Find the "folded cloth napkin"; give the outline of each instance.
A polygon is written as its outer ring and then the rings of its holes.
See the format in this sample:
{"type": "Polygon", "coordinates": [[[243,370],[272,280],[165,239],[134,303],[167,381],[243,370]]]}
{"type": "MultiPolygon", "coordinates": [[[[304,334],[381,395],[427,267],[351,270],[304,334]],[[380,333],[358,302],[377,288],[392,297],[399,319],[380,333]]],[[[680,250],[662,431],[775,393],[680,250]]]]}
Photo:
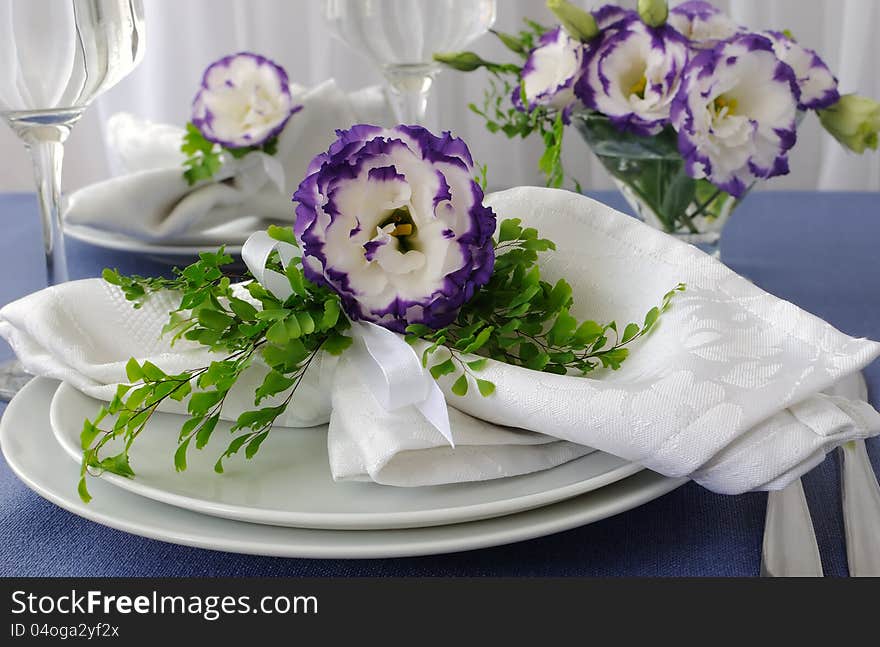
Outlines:
{"type": "Polygon", "coordinates": [[[362,122],[384,124],[393,122],[393,113],[383,89],[376,86],[345,94],[332,79],[310,89],[292,87],[293,99],[304,108],[289,121],[279,138],[278,153],[274,156],[254,152],[238,160],[224,154],[222,167],[211,180],[189,186],[182,176],[184,156],[180,151],[184,130],[175,126],[152,123],[127,113],[114,114],[108,122],[108,143],[127,173],[83,188],[71,194],[64,217],[67,223],[116,232],[147,241],[192,240],[213,241],[204,233],[215,227],[237,221],[242,223],[241,232],[225,228],[212,243],[240,244],[254,229],[265,228],[266,222],[289,221],[294,217],[290,195],[305,175],[309,161],[333,141],[336,128],[362,122]]]}
{"type": "MultiPolygon", "coordinates": [[[[336,480],[368,480],[390,485],[413,486],[483,480],[528,473],[552,467],[590,453],[593,449],[529,431],[502,428],[450,409],[450,417],[457,444],[453,451],[434,428],[425,429],[420,413],[411,408],[389,414],[381,408],[351,366],[329,355],[319,355],[277,425],[287,427],[310,427],[332,421],[327,437],[331,472],[336,480]],[[331,421],[331,397],[334,413],[331,421]]],[[[57,285],[25,297],[0,309],[0,336],[5,337],[31,373],[65,381],[90,396],[106,401],[112,398],[119,383],[127,382],[125,364],[131,356],[151,361],[171,373],[202,366],[222,357],[184,339],[171,348],[160,332],[176,302],[171,294],[158,294],[134,311],[118,289],[96,278],[57,285]]],[[[253,406],[253,393],[265,376],[266,368],[259,364],[248,371],[230,392],[223,409],[223,418],[232,419],[253,406]]],[[[168,399],[162,410],[173,413],[185,413],[185,407],[168,399]]],[[[261,406],[280,403],[278,398],[261,406]]]]}
{"type": "MultiPolygon", "coordinates": [[[[497,385],[494,394],[484,398],[472,388],[465,397],[453,396],[449,378],[440,381],[449,404],[454,436],[479,441],[495,433],[520,434],[485,423],[525,429],[581,446],[597,448],[671,476],[687,476],[722,494],[781,488],[819,463],[827,452],[846,441],[880,434],[880,415],[868,403],[822,393],[880,356],[880,343],[846,336],[823,321],[763,291],[702,252],[588,198],[560,190],[519,187],[486,198],[500,219],[518,217],[558,243],[558,250],[542,255],[542,271],[548,279],[564,277],[572,284],[577,316],[600,320],[637,321],[680,281],[688,284],[651,333],[641,340],[621,369],[588,377],[560,376],[489,361],[481,375],[497,385]]],[[[368,478],[401,486],[486,478],[552,466],[575,456],[572,448],[532,436],[532,446],[518,451],[511,436],[500,453],[474,442],[484,454],[471,458],[459,442],[453,451],[414,408],[388,412],[381,409],[344,358],[338,364],[325,358],[311,374],[281,423],[290,426],[330,422],[329,442],[332,468],[338,478],[368,478]]],[[[0,335],[8,339],[29,371],[65,380],[95,397],[108,398],[124,375],[124,363],[129,355],[150,359],[168,371],[203,365],[210,355],[190,344],[171,350],[155,336],[174,301],[161,294],[140,310],[132,311],[115,289],[94,280],[59,286],[31,295],[0,310],[0,335]]],[[[247,406],[246,392],[233,399],[247,406]]],[[[252,388],[257,376],[241,387],[252,388]]]]}

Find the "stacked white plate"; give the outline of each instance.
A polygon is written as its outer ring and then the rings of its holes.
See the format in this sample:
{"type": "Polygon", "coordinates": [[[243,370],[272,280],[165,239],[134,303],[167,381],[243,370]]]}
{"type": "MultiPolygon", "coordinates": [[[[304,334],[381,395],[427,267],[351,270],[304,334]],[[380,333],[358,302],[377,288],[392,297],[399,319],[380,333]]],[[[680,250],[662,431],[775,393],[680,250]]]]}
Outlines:
{"type": "Polygon", "coordinates": [[[267,228],[267,221],[256,217],[244,218],[208,229],[196,231],[169,239],[153,242],[140,239],[119,232],[115,232],[84,225],[72,225],[64,222],[64,232],[66,236],[100,248],[148,256],[159,261],[178,264],[191,261],[202,251],[214,251],[223,245],[228,253],[234,256],[240,256],[242,244],[252,232],[267,228]]]}
{"type": "Polygon", "coordinates": [[[332,558],[377,558],[444,553],[499,545],[546,535],[600,520],[650,501],[681,485],[685,480],[666,478],[598,451],[547,471],[499,480],[428,487],[403,488],[364,483],[335,483],[329,474],[325,427],[274,430],[253,460],[228,459],[224,475],[213,473],[214,462],[229,441],[228,427],[219,426],[205,449],[190,451],[187,471],[176,473],[171,459],[182,420],[179,416],[157,413],[131,450],[131,462],[137,475],[133,480],[110,475],[91,479],[92,502],[83,504],[76,491],[81,454],[79,437],[84,419],[93,417],[102,404],[55,380],[36,378],[15,397],[0,420],[0,442],[10,468],[35,492],[71,512],[114,528],[165,541],[225,551],[293,557],[332,558]]]}

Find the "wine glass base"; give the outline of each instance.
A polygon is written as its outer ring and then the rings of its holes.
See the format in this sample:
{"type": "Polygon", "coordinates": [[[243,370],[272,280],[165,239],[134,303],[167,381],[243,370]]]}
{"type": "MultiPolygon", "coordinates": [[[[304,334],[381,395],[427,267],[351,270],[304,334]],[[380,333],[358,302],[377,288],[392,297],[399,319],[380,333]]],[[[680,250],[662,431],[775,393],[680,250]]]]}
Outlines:
{"type": "Polygon", "coordinates": [[[22,365],[18,360],[9,360],[11,361],[0,362],[0,401],[8,401],[30,381],[34,376],[26,371],[22,365]]]}

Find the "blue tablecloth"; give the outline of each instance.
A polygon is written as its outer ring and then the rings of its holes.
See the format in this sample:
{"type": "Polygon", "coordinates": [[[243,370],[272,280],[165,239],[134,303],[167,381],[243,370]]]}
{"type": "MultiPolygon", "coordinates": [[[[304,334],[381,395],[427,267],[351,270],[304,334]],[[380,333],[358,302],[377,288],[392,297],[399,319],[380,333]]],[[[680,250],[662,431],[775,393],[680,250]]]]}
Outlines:
{"type": "MultiPolygon", "coordinates": [[[[581,528],[540,539],[497,548],[433,557],[363,561],[286,559],[246,556],[175,546],[109,529],[61,510],[29,491],[0,459],[0,576],[141,576],[208,575],[212,576],[507,575],[556,576],[560,575],[749,576],[758,574],[766,495],[718,496],[691,483],[636,510],[581,528]]],[[[853,335],[880,339],[880,194],[859,193],[769,192],[750,195],[724,231],[722,255],[728,265],[770,292],[795,303],[853,335]]],[[[0,194],[0,305],[44,286],[36,204],[31,194],[0,194]]],[[[839,500],[837,460],[832,457],[804,478],[826,574],[847,574],[839,500]]],[[[168,270],[141,256],[104,251],[72,240],[68,244],[72,279],[97,275],[104,266],[115,266],[127,272],[144,274],[168,270]]],[[[880,405],[880,362],[875,362],[866,372],[874,406],[880,405]]],[[[880,469],[880,440],[867,443],[876,469],[880,469]]],[[[596,196],[618,208],[625,209],[620,196],[604,192],[596,196]]],[[[10,356],[10,350],[0,342],[0,360],[10,356]]]]}

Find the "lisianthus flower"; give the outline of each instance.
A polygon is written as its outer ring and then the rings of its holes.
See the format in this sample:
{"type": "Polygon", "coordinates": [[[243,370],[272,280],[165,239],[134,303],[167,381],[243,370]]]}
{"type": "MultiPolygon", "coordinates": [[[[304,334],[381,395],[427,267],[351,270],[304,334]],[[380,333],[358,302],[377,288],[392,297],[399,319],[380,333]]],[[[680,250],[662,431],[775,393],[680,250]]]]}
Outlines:
{"type": "Polygon", "coordinates": [[[703,0],[690,0],[670,9],[666,22],[688,39],[695,48],[703,48],[712,47],[720,41],[726,40],[743,31],[732,19],[710,3],[703,0]]]}
{"type": "Polygon", "coordinates": [[[616,4],[606,4],[592,11],[592,14],[600,30],[606,30],[622,20],[627,19],[638,18],[638,14],[632,10],[628,10],[616,4]]]}
{"type": "Polygon", "coordinates": [[[778,58],[789,65],[795,73],[800,91],[800,108],[816,110],[827,107],[837,102],[840,97],[838,90],[837,80],[824,62],[815,51],[802,46],[789,36],[781,32],[773,31],[768,31],[763,33],[773,42],[774,51],[778,58]]]}
{"type": "Polygon", "coordinates": [[[796,141],[796,117],[800,93],[793,70],[775,56],[772,43],[763,36],[747,34],[719,44],[711,50],[703,50],[690,61],[672,108],[672,124],[678,132],[679,150],[685,160],[688,173],[695,178],[707,178],[718,187],[735,196],[741,196],[757,178],[766,178],[789,173],[787,154],[796,141]]]}
{"type": "Polygon", "coordinates": [[[562,112],[566,122],[571,111],[578,101],[574,93],[574,85],[580,75],[584,50],[584,45],[572,38],[559,26],[542,35],[537,46],[530,52],[522,71],[521,84],[515,88],[511,99],[515,107],[522,111],[531,110],[538,106],[546,106],[562,112]],[[523,93],[527,104],[522,103],[523,93]]]}
{"type": "Polygon", "coordinates": [[[297,205],[295,231],[303,253],[303,268],[307,279],[336,291],[349,318],[370,321],[402,333],[409,324],[424,324],[435,329],[451,324],[462,305],[473,296],[475,290],[489,281],[494,265],[495,214],[483,204],[483,192],[473,178],[473,162],[465,142],[444,132],[439,138],[420,126],[399,126],[390,129],[359,124],[346,131],[337,131],[338,139],[311,162],[308,173],[293,197],[297,205]]]}
{"type": "Polygon", "coordinates": [[[193,102],[192,122],[208,140],[229,148],[242,148],[261,145],[281,132],[291,115],[303,108],[294,104],[290,92],[288,78],[285,70],[274,62],[262,56],[247,52],[243,52],[218,59],[204,71],[201,87],[193,102]]]}
{"type": "Polygon", "coordinates": [[[584,67],[584,71],[575,86],[575,93],[585,105],[606,115],[620,129],[646,135],[656,134],[668,123],[671,103],[679,87],[681,76],[687,62],[689,51],[687,41],[669,26],[649,27],[636,17],[620,21],[604,31],[599,40],[592,43],[584,67]]]}

